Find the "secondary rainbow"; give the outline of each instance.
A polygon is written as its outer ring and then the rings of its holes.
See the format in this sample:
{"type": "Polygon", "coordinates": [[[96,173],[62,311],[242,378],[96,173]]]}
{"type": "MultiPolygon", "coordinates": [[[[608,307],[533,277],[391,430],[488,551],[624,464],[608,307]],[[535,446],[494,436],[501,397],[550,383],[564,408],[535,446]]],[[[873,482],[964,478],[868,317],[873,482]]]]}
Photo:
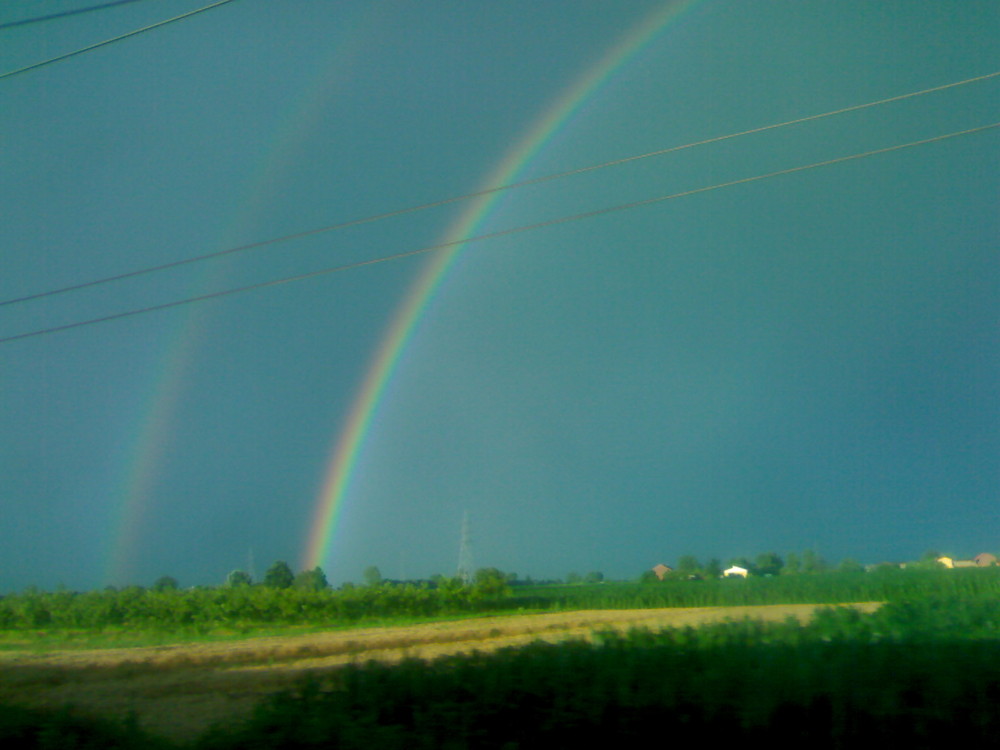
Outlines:
{"type": "MultiPolygon", "coordinates": [[[[112,503],[108,511],[109,536],[103,556],[102,583],[119,585],[137,582],[141,572],[141,541],[148,529],[145,520],[151,514],[165,450],[176,435],[172,417],[184,393],[190,364],[197,356],[208,311],[199,306],[177,317],[177,322],[167,333],[144,398],[133,424],[125,429],[121,442],[128,447],[118,464],[123,468],[110,494],[112,503]]],[[[269,141],[271,145],[243,182],[241,198],[234,202],[235,210],[220,232],[215,246],[227,247],[239,242],[267,201],[281,171],[294,161],[294,151],[308,129],[314,126],[336,86],[348,76],[353,59],[370,39],[378,17],[375,6],[357,11],[343,27],[341,39],[331,45],[329,53],[302,87],[299,94],[291,99],[294,104],[277,119],[269,141]]],[[[193,282],[190,294],[199,294],[218,287],[225,274],[225,268],[211,263],[193,282]]]]}
{"type": "MultiPolygon", "coordinates": [[[[455,244],[434,254],[421,271],[398,308],[376,350],[342,429],[334,442],[308,532],[308,540],[302,562],[304,570],[328,564],[338,521],[364,444],[386,387],[426,308],[465,245],[455,244]]],[[[676,0],[667,3],[648,15],[581,75],[533,124],[483,181],[483,190],[514,182],[538,152],[607,81],[667,28],[701,0],[676,0]]],[[[442,237],[442,243],[459,243],[474,233],[503,192],[494,192],[470,201],[469,206],[442,237]]]]}

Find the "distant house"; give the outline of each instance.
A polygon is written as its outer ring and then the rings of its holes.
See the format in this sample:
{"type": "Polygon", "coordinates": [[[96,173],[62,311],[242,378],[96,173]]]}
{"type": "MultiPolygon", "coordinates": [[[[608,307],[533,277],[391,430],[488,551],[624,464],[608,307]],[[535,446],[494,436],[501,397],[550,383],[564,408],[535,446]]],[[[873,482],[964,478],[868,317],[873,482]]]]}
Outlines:
{"type": "Polygon", "coordinates": [[[656,575],[657,579],[662,581],[667,573],[672,572],[672,568],[666,565],[661,563],[656,565],[652,568],[652,572],[656,575]]]}
{"type": "Polygon", "coordinates": [[[958,568],[984,567],[997,564],[997,558],[989,553],[982,553],[971,560],[959,560],[944,556],[937,558],[936,562],[949,569],[958,568]]]}
{"type": "Polygon", "coordinates": [[[748,574],[748,569],[735,565],[723,571],[723,577],[738,577],[747,578],[748,574]]]}

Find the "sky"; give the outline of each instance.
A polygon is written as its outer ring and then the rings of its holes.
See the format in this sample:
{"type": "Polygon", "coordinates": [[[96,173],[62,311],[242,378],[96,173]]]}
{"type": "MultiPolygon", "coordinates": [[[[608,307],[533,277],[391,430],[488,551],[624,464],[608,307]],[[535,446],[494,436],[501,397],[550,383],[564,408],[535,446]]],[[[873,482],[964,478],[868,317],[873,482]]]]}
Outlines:
{"type": "MultiPolygon", "coordinates": [[[[0,590],[142,584],[170,574],[184,586],[221,583],[232,569],[250,569],[258,577],[279,558],[297,570],[320,565],[335,586],[375,564],[386,578],[414,579],[457,570],[464,514],[473,563],[542,579],[592,571],[631,580],[656,563],[814,549],[829,560],[908,560],[932,548],[961,558],[1000,548],[1000,127],[733,185],[729,183],[968,130],[1000,122],[1000,76],[916,96],[303,236],[75,290],[0,305],[0,590]],[[26,334],[445,244],[445,248],[30,337],[26,334]],[[523,229],[461,245],[458,239],[523,229]]],[[[143,0],[18,26],[7,23],[97,5],[96,0],[11,0],[0,13],[0,303],[466,195],[961,82],[1000,72],[1000,6],[992,0],[722,0],[380,1],[236,0],[107,45],[10,76],[3,75],[208,5],[208,0],[143,0]]]]}

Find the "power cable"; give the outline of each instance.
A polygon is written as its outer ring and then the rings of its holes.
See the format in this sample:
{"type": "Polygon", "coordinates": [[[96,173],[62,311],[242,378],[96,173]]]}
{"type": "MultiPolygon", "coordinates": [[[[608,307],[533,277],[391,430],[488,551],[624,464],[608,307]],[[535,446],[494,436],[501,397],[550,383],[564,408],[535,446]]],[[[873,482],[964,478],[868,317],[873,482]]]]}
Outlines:
{"type": "Polygon", "coordinates": [[[0,344],[119,319],[275,286],[314,278],[325,275],[401,259],[461,245],[521,233],[595,217],[688,196],[846,162],[932,143],[1000,127],[1000,121],[990,124],[910,142],[813,163],[670,194],[626,203],[512,228],[492,232],[371,259],[207,294],[52,327],[1,338],[0,344]]]}
{"type": "Polygon", "coordinates": [[[0,301],[0,307],[56,295],[148,274],[280,243],[396,217],[496,193],[515,189],[663,155],[766,131],[817,120],[928,94],[1000,76],[1000,70],[991,73],[947,84],[773,124],[657,150],[601,163],[519,181],[418,205],[412,206],[229,248],[171,262],[55,289],[0,301]]]}
{"type": "Polygon", "coordinates": [[[39,68],[122,40],[218,7],[234,1],[232,0],[219,0],[211,4],[182,14],[126,33],[113,38],[102,41],[74,51],[67,53],[11,71],[0,74],[0,80],[39,68]]]}
{"type": "Polygon", "coordinates": [[[139,0],[115,0],[112,2],[107,2],[102,4],[58,12],[47,15],[4,23],[0,23],[0,30],[23,26],[57,19],[65,17],[109,8],[141,1],[139,0]]]}

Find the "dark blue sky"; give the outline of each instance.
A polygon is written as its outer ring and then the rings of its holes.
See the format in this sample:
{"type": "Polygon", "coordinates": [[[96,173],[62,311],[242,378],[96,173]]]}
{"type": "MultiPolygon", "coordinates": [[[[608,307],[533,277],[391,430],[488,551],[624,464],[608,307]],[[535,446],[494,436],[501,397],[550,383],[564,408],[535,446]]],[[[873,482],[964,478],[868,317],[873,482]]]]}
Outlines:
{"type": "MultiPolygon", "coordinates": [[[[388,577],[423,577],[456,569],[462,512],[470,514],[475,562],[542,578],[595,570],[623,578],[686,553],[724,558],[813,547],[829,559],[909,559],[931,547],[961,557],[1000,549],[1000,306],[998,129],[470,245],[442,283],[403,353],[362,448],[325,568],[332,582],[355,579],[373,563],[388,577]]],[[[477,190],[513,145],[606,53],[665,4],[661,2],[347,2],[237,0],[220,8],[0,82],[0,301],[477,190]]],[[[176,309],[0,344],[0,589],[150,582],[165,573],[187,584],[220,582],[233,568],[301,560],[331,451],[386,327],[428,258],[415,257],[176,309]]],[[[692,3],[591,95],[525,167],[524,176],[545,175],[947,84],[999,71],[1000,6],[991,1],[706,0],[692,3]]],[[[1000,77],[928,95],[511,191],[480,228],[497,230],[906,143],[997,122],[1000,77]]],[[[453,205],[0,309],[1,337],[421,247],[441,240],[463,209],[453,205]]],[[[0,74],[202,6],[192,0],[157,0],[0,30],[0,74]]],[[[0,23],[85,6],[87,2],[5,2],[0,23]]]]}

